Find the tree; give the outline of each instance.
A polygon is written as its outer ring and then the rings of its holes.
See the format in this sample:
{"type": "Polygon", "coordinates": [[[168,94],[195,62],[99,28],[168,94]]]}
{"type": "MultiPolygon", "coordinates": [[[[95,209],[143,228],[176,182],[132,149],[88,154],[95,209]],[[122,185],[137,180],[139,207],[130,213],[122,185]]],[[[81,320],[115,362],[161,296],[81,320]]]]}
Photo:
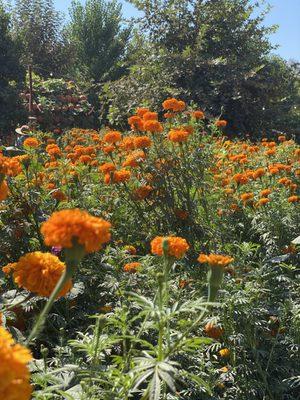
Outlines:
{"type": "Polygon", "coordinates": [[[130,27],[123,27],[122,22],[121,5],[115,1],[107,2],[104,0],[87,0],[84,6],[79,1],[74,0],[70,10],[71,22],[69,28],[70,39],[75,43],[75,47],[78,64],[79,69],[83,70],[83,75],[89,79],[93,79],[97,82],[115,79],[121,75],[124,68],[122,64],[126,55],[126,47],[128,43],[130,35],[130,27]]]}
{"type": "Polygon", "coordinates": [[[14,11],[14,35],[19,40],[22,45],[22,55],[21,59],[24,64],[32,64],[37,72],[44,77],[51,75],[60,75],[66,68],[65,64],[71,61],[65,58],[66,44],[63,39],[63,21],[61,15],[54,9],[53,0],[16,0],[14,11]]]}
{"type": "MultiPolygon", "coordinates": [[[[274,30],[263,25],[265,13],[254,16],[254,11],[261,1],[254,2],[247,0],[131,0],[143,14],[143,17],[138,20],[140,31],[146,34],[147,40],[152,43],[152,52],[143,55],[132,70],[137,70],[140,63],[144,65],[156,58],[160,67],[169,77],[178,94],[185,100],[194,101],[212,115],[220,115],[229,120],[229,132],[258,132],[274,124],[273,112],[278,112],[277,122],[292,109],[296,94],[297,78],[286,63],[269,56],[273,48],[268,37],[274,30]],[[280,72],[273,66],[280,64],[280,72]],[[272,88],[272,79],[277,82],[272,88]],[[264,112],[267,102],[268,112],[264,112]]],[[[143,75],[135,74],[132,78],[140,89],[147,86],[149,82],[143,82],[143,75]]],[[[161,96],[157,92],[157,101],[161,96]]]]}
{"type": "Polygon", "coordinates": [[[25,76],[24,75],[24,70],[19,63],[19,51],[18,47],[11,37],[10,32],[10,17],[4,8],[3,4],[0,1],[0,116],[1,114],[0,123],[0,135],[8,134],[17,122],[17,120],[23,116],[18,99],[18,87],[24,83],[25,76]]]}

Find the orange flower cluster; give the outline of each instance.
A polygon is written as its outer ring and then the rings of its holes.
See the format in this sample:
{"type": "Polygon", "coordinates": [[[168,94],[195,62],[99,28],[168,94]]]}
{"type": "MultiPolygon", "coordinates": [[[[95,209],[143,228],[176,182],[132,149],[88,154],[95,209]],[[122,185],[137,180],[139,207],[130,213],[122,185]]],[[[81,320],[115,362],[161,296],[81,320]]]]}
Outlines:
{"type": "Polygon", "coordinates": [[[162,105],[164,110],[170,110],[174,112],[178,112],[183,111],[186,107],[186,105],[184,101],[175,99],[176,98],[170,98],[166,100],[162,103],[162,105]]]}
{"type": "Polygon", "coordinates": [[[30,351],[22,345],[16,344],[10,333],[0,326],[0,398],[4,400],[28,400],[31,398],[32,388],[29,382],[30,380],[30,373],[28,368],[28,364],[32,359],[30,351]]]}
{"type": "Polygon", "coordinates": [[[133,263],[129,263],[125,264],[123,268],[124,272],[131,273],[131,274],[136,273],[141,266],[141,263],[137,262],[131,262],[133,263]]]}
{"type": "Polygon", "coordinates": [[[74,241],[83,246],[86,252],[89,253],[100,250],[101,246],[109,241],[111,236],[110,232],[111,224],[108,222],[100,218],[92,216],[88,213],[79,209],[73,209],[54,212],[47,221],[42,224],[41,232],[44,237],[45,244],[48,246],[59,246],[65,248],[72,248],[74,245],[74,241]]]}
{"type": "Polygon", "coordinates": [[[213,267],[215,267],[216,266],[225,268],[228,265],[235,259],[231,258],[233,257],[216,254],[205,255],[203,253],[199,255],[198,259],[199,263],[206,263],[213,267]]]}
{"type": "Polygon", "coordinates": [[[25,139],[23,144],[25,148],[26,147],[31,148],[35,148],[39,147],[40,143],[37,139],[33,137],[30,137],[25,139]]]}
{"type": "MultiPolygon", "coordinates": [[[[17,285],[41,296],[46,297],[50,296],[63,273],[65,269],[65,264],[58,259],[55,255],[49,253],[33,252],[34,253],[29,253],[21,257],[18,262],[9,265],[9,268],[13,270],[13,276],[14,280],[17,285]]],[[[72,288],[71,279],[60,292],[58,297],[65,296],[72,288]]]]}
{"type": "Polygon", "coordinates": [[[158,237],[154,238],[151,242],[151,253],[160,256],[164,255],[163,254],[163,245],[164,241],[167,241],[168,248],[167,250],[167,254],[172,257],[174,257],[178,259],[182,258],[188,250],[189,246],[185,239],[184,239],[180,237],[170,236],[168,237],[158,237]]]}

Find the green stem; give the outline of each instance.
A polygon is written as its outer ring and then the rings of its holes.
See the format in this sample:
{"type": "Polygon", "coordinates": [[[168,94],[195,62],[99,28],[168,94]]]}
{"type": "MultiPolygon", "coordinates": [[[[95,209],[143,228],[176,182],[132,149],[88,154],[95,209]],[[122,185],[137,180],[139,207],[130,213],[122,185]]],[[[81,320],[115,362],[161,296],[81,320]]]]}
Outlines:
{"type": "Polygon", "coordinates": [[[45,321],[45,319],[58,295],[67,282],[72,277],[77,266],[77,262],[73,261],[68,261],[64,272],[57,283],[46,304],[35,323],[29,336],[26,342],[27,345],[35,338],[38,336],[42,329],[45,321]]]}

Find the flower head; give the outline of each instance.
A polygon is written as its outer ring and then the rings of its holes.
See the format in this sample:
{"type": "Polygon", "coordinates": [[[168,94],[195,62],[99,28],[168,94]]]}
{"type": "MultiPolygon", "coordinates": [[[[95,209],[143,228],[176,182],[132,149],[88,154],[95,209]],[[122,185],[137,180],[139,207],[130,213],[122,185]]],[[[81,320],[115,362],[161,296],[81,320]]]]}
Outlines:
{"type": "Polygon", "coordinates": [[[103,138],[104,142],[108,143],[109,144],[113,144],[117,142],[121,141],[122,137],[121,133],[118,131],[110,131],[106,133],[103,138]]]}
{"type": "Polygon", "coordinates": [[[163,127],[162,127],[161,123],[156,120],[148,120],[144,122],[144,130],[150,132],[155,133],[159,133],[163,131],[163,127]]]}
{"type": "Polygon", "coordinates": [[[213,267],[217,266],[220,267],[224,267],[231,263],[234,259],[228,256],[221,255],[217,254],[209,254],[211,255],[200,254],[198,258],[199,263],[207,263],[211,266],[213,267]]]}
{"type": "Polygon", "coordinates": [[[31,148],[35,148],[39,147],[40,143],[37,139],[33,137],[30,137],[25,139],[23,144],[25,148],[26,147],[31,148]]]}
{"type": "Polygon", "coordinates": [[[32,359],[32,357],[29,350],[21,345],[15,343],[10,333],[0,326],[0,398],[4,400],[28,400],[31,398],[32,388],[29,382],[30,378],[29,370],[27,365],[32,359]]]}
{"type": "Polygon", "coordinates": [[[167,251],[168,255],[176,258],[179,259],[183,257],[189,248],[189,246],[185,239],[180,237],[170,236],[168,237],[158,237],[154,238],[151,242],[151,250],[152,254],[155,254],[161,256],[163,255],[163,245],[164,241],[167,241],[168,247],[167,246],[167,251]]]}
{"type": "Polygon", "coordinates": [[[6,181],[4,179],[0,184],[0,201],[2,201],[6,199],[8,197],[9,193],[9,189],[6,181]]]}
{"type": "Polygon", "coordinates": [[[71,209],[54,212],[47,221],[42,224],[41,231],[47,246],[60,246],[64,248],[73,248],[75,239],[80,245],[82,245],[87,253],[98,251],[104,243],[108,242],[111,236],[110,233],[111,224],[103,219],[90,215],[88,212],[77,209],[71,209]]]}
{"type": "MultiPolygon", "coordinates": [[[[32,252],[21,257],[18,262],[15,263],[13,267],[13,277],[16,284],[20,287],[22,287],[32,292],[44,297],[49,297],[54,289],[61,276],[66,268],[64,263],[60,261],[58,257],[50,253],[32,252]]],[[[72,287],[71,279],[65,286],[59,294],[59,297],[65,295],[72,287]]]]}
{"type": "Polygon", "coordinates": [[[133,263],[129,263],[125,264],[123,268],[124,272],[131,273],[136,273],[139,268],[140,268],[141,264],[142,263],[136,262],[131,262],[133,263]]]}

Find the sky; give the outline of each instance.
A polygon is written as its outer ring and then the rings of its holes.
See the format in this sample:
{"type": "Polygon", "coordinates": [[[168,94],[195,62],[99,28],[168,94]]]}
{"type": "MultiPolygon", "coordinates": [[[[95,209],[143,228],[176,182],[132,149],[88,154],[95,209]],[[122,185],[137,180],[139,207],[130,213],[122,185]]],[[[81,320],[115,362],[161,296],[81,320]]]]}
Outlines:
{"type": "MultiPolygon", "coordinates": [[[[279,45],[279,48],[273,52],[290,61],[290,59],[300,61],[300,0],[267,0],[272,7],[270,12],[265,19],[265,25],[269,26],[274,24],[279,25],[278,31],[270,37],[271,43],[275,45],[279,45]]],[[[139,15],[138,14],[137,10],[130,4],[124,0],[120,0],[123,5],[124,18],[128,18],[139,15]]],[[[54,0],[56,9],[63,12],[67,15],[71,0],[54,0]]]]}

